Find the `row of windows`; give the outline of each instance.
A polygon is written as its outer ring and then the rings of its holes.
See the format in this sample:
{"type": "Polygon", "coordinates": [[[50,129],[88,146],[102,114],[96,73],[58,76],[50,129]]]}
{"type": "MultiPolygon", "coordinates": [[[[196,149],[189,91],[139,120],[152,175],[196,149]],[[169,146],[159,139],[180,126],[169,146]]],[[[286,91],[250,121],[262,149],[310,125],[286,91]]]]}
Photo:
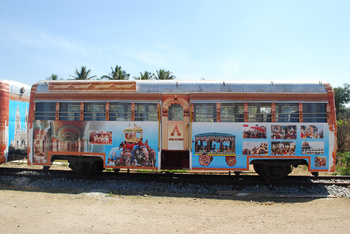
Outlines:
{"type": "Polygon", "coordinates": [[[327,114],[326,110],[327,105],[324,103],[302,103],[302,111],[300,111],[300,103],[279,103],[275,104],[269,103],[221,103],[219,106],[215,103],[196,103],[194,106],[194,122],[246,122],[244,121],[252,122],[300,122],[302,115],[302,122],[327,122],[327,114]],[[217,114],[219,110],[220,115],[217,114]],[[219,116],[220,120],[217,120],[219,116]],[[275,120],[272,120],[274,116],[275,120]]]}
{"type": "MultiPolygon", "coordinates": [[[[196,122],[327,122],[327,105],[324,103],[305,103],[303,104],[295,103],[219,103],[195,103],[193,106],[193,121],[196,122]]],[[[40,120],[57,120],[77,121],[81,120],[92,121],[103,121],[107,120],[114,121],[157,121],[158,112],[156,103],[131,103],[111,102],[107,104],[104,102],[89,102],[85,103],[73,102],[64,102],[60,103],[52,102],[37,102],[35,110],[35,119],[40,120]]],[[[174,104],[170,106],[168,114],[168,120],[183,120],[183,107],[179,104],[174,104]]]]}
{"type": "Polygon", "coordinates": [[[56,109],[57,102],[37,102],[35,110],[35,120],[55,120],[58,113],[58,120],[75,121],[83,120],[88,121],[105,121],[106,119],[112,121],[129,121],[133,120],[138,121],[157,121],[157,104],[151,103],[125,103],[111,102],[107,106],[105,102],[91,102],[82,104],[78,102],[64,102],[58,104],[58,111],[57,113],[56,109]],[[132,104],[134,107],[135,112],[132,112],[132,104]],[[106,111],[107,108],[110,111],[106,111]]]}

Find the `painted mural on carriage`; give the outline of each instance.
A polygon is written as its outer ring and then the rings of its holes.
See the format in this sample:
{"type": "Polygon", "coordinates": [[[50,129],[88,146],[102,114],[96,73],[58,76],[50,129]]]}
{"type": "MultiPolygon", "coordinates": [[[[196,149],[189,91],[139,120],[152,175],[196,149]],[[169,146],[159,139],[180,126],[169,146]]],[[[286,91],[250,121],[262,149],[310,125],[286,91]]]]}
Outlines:
{"type": "Polygon", "coordinates": [[[150,145],[149,139],[144,140],[143,135],[144,133],[142,128],[134,123],[133,126],[131,124],[121,132],[124,137],[124,141],[121,142],[118,147],[113,147],[110,151],[108,155],[107,166],[145,167],[156,167],[156,151],[150,145]]]}
{"type": "Polygon", "coordinates": [[[310,168],[314,169],[327,167],[329,163],[326,158],[329,153],[329,148],[327,142],[329,135],[327,128],[327,124],[319,123],[310,125],[299,123],[287,124],[265,123],[249,123],[245,124],[237,123],[212,123],[210,126],[202,123],[193,123],[192,151],[193,155],[193,168],[219,168],[245,169],[249,160],[259,157],[269,158],[283,158],[306,157],[310,158],[310,168]]]}
{"type": "Polygon", "coordinates": [[[34,162],[43,164],[48,162],[51,153],[61,152],[67,154],[75,152],[84,155],[84,153],[101,153],[106,166],[111,167],[140,167],[155,168],[158,166],[157,159],[158,139],[158,124],[154,122],[116,122],[94,121],[64,121],[36,120],[34,123],[34,162]]]}
{"type": "Polygon", "coordinates": [[[25,102],[14,101],[10,100],[9,103],[9,112],[8,135],[8,141],[7,145],[9,146],[5,151],[5,156],[7,161],[19,160],[26,158],[27,150],[27,131],[28,109],[29,105],[25,102]]]}

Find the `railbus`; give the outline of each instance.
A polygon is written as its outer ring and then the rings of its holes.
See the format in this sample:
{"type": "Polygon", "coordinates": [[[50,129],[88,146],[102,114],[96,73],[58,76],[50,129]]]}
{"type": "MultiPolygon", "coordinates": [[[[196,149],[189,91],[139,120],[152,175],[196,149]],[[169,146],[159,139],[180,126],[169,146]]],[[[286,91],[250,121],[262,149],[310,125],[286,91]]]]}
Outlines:
{"type": "Polygon", "coordinates": [[[16,160],[27,158],[27,130],[28,114],[29,104],[30,86],[19,82],[7,80],[0,80],[0,163],[4,163],[16,160]]]}
{"type": "Polygon", "coordinates": [[[248,171],[251,164],[259,175],[269,180],[282,178],[290,173],[293,166],[306,165],[312,174],[335,170],[336,150],[336,123],[334,97],[334,91],[328,83],[255,83],[224,81],[124,81],[96,81],[43,81],[33,85],[31,91],[28,125],[28,163],[48,167],[56,160],[68,160],[70,166],[78,175],[91,175],[107,167],[118,171],[122,168],[163,170],[164,169],[183,169],[195,171],[232,171],[238,174],[243,171],[248,171]]]}

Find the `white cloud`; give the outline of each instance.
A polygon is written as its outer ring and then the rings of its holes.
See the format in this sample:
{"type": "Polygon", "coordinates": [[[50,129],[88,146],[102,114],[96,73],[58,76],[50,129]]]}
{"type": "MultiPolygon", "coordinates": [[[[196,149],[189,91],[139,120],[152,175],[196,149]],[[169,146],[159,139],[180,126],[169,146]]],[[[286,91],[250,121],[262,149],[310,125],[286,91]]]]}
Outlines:
{"type": "Polygon", "coordinates": [[[240,60],[236,59],[227,59],[229,60],[224,60],[224,61],[221,65],[221,69],[219,70],[222,78],[226,78],[224,79],[236,77],[237,73],[241,71],[242,64],[240,60]]]}
{"type": "Polygon", "coordinates": [[[22,45],[37,48],[50,48],[50,49],[54,48],[58,49],[63,50],[70,53],[79,52],[86,52],[86,50],[81,44],[83,43],[79,43],[72,41],[74,40],[69,40],[58,35],[51,34],[47,32],[41,30],[37,28],[25,28],[18,25],[1,22],[0,27],[0,35],[2,35],[1,40],[6,40],[11,42],[13,41],[22,45]]]}
{"type": "Polygon", "coordinates": [[[171,67],[178,66],[193,66],[197,64],[190,60],[188,52],[183,50],[179,48],[176,48],[170,45],[162,44],[157,44],[150,47],[142,47],[134,48],[131,50],[127,50],[123,52],[126,56],[140,63],[151,66],[157,66],[161,68],[167,69],[171,67]]]}

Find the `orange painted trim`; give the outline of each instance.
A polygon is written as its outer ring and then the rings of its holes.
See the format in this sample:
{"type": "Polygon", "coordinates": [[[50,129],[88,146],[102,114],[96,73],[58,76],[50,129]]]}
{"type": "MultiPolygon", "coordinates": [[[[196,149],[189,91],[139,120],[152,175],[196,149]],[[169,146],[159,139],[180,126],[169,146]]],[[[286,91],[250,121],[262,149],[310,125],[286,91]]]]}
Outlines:
{"type": "Polygon", "coordinates": [[[204,170],[208,171],[212,170],[225,171],[249,171],[249,167],[247,168],[201,168],[195,167],[191,169],[194,170],[204,170]]]}
{"type": "Polygon", "coordinates": [[[109,168],[124,169],[143,169],[152,170],[156,170],[159,168],[155,167],[136,167],[120,166],[106,166],[103,168],[109,168]]]}
{"type": "Polygon", "coordinates": [[[325,83],[324,86],[328,93],[327,93],[329,109],[330,113],[328,121],[329,130],[330,132],[329,133],[330,135],[333,131],[334,137],[334,146],[332,154],[333,164],[331,168],[330,169],[331,173],[335,171],[336,162],[337,146],[337,132],[336,117],[335,102],[334,91],[330,84],[329,83],[325,83]]]}
{"type": "Polygon", "coordinates": [[[6,140],[5,142],[6,136],[6,129],[9,125],[9,84],[4,82],[0,82],[0,100],[1,98],[0,105],[0,163],[2,163],[6,162],[5,152],[8,147],[6,140]]]}
{"type": "Polygon", "coordinates": [[[311,156],[291,156],[293,157],[285,156],[247,156],[247,163],[249,166],[249,159],[255,158],[256,159],[264,158],[265,159],[284,159],[304,159],[308,160],[308,171],[311,172],[315,172],[322,171],[327,172],[330,170],[328,169],[313,169],[309,168],[312,166],[310,164],[311,160],[311,156]]]}
{"type": "Polygon", "coordinates": [[[249,171],[249,163],[250,159],[304,159],[308,160],[309,164],[308,165],[308,171],[311,172],[327,172],[330,170],[326,169],[311,169],[310,166],[311,156],[295,156],[291,157],[281,156],[258,156],[248,155],[247,158],[247,167],[245,168],[233,168],[229,167],[225,168],[207,168],[197,167],[193,167],[192,170],[204,170],[208,171],[212,170],[225,171],[249,171]]]}
{"type": "Polygon", "coordinates": [[[76,157],[83,156],[90,156],[88,157],[97,156],[102,156],[104,162],[105,160],[105,153],[101,153],[79,152],[73,152],[55,151],[49,151],[48,154],[47,163],[33,163],[33,165],[37,165],[50,166],[51,164],[51,160],[52,156],[57,155],[61,155],[78,156],[76,157]]]}
{"type": "Polygon", "coordinates": [[[243,101],[241,100],[248,101],[272,101],[270,100],[279,101],[297,101],[295,102],[304,101],[327,101],[328,99],[327,93],[190,93],[190,99],[193,100],[222,100],[231,101],[238,100],[243,101]]]}
{"type": "Polygon", "coordinates": [[[136,92],[136,81],[132,81],[127,80],[123,81],[117,81],[119,82],[111,81],[103,81],[105,82],[95,81],[97,82],[91,81],[69,82],[70,81],[58,82],[52,82],[48,81],[46,82],[48,86],[49,92],[136,92]]]}
{"type": "Polygon", "coordinates": [[[30,98],[29,96],[20,95],[16,94],[9,94],[9,100],[16,101],[25,102],[29,102],[30,98]]]}
{"type": "Polygon", "coordinates": [[[57,151],[50,151],[49,150],[48,155],[65,155],[82,156],[105,156],[105,153],[86,152],[73,152],[57,151]]]}
{"type": "MultiPolygon", "coordinates": [[[[34,84],[31,89],[30,96],[29,104],[28,117],[28,122],[27,124],[28,130],[33,128],[33,124],[35,112],[35,109],[34,96],[37,89],[37,84],[34,84]]],[[[34,165],[32,161],[31,162],[31,158],[34,158],[34,155],[31,155],[31,145],[28,145],[27,147],[27,159],[28,165],[34,165]]],[[[28,135],[30,134],[28,134],[27,138],[31,137],[33,137],[28,135]]],[[[28,144],[30,142],[28,138],[28,144]]],[[[27,132],[29,133],[29,131],[27,132]]]]}
{"type": "Polygon", "coordinates": [[[77,100],[79,101],[84,100],[89,100],[96,101],[100,100],[107,101],[126,101],[124,100],[131,101],[161,101],[162,97],[161,93],[96,93],[92,92],[88,93],[81,93],[77,92],[73,93],[67,93],[61,92],[63,93],[35,93],[35,101],[48,100],[58,101],[56,100],[65,101],[72,101],[77,100]]]}

